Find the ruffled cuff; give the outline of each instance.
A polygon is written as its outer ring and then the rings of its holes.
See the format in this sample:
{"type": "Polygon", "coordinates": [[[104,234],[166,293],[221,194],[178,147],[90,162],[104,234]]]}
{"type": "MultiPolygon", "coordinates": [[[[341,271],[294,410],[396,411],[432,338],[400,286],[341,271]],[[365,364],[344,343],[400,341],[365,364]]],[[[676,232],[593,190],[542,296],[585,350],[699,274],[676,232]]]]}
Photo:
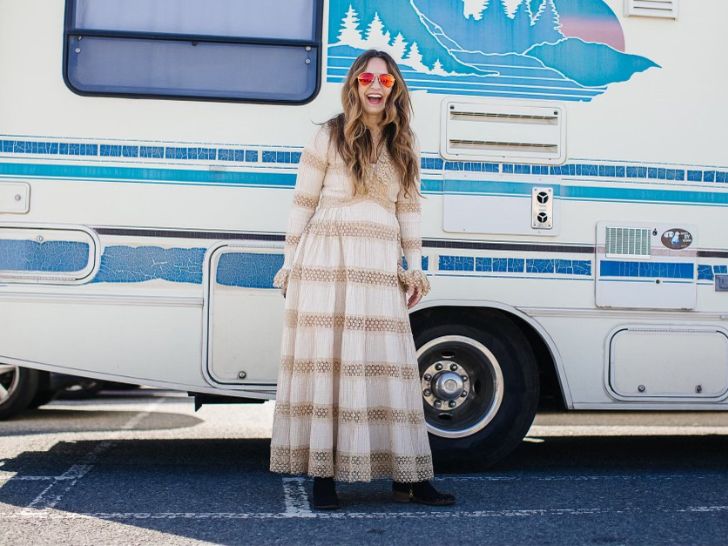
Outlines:
{"type": "Polygon", "coordinates": [[[273,279],[273,286],[280,289],[285,297],[290,271],[289,267],[282,267],[275,275],[273,279]]]}
{"type": "Polygon", "coordinates": [[[430,291],[430,285],[429,280],[421,269],[410,269],[406,270],[400,265],[398,265],[397,274],[399,281],[406,291],[413,287],[417,288],[423,297],[427,295],[430,291]]]}

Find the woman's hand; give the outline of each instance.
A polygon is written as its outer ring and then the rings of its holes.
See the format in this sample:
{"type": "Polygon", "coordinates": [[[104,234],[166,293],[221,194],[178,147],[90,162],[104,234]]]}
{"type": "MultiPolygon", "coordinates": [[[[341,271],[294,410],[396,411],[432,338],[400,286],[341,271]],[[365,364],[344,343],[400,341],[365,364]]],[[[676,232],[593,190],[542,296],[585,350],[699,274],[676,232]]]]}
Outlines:
{"type": "Polygon", "coordinates": [[[409,308],[411,308],[417,304],[422,299],[422,294],[419,288],[415,285],[414,285],[408,289],[406,294],[407,306],[409,308]]]}

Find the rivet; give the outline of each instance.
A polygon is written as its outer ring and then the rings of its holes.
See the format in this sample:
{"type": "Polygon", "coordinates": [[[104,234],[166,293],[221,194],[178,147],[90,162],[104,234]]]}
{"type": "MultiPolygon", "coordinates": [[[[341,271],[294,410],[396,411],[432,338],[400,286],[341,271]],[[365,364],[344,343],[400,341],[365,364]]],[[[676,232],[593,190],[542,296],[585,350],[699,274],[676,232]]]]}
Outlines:
{"type": "Polygon", "coordinates": [[[458,365],[456,363],[452,363],[450,366],[450,370],[453,371],[457,370],[458,369],[458,365]]]}
{"type": "Polygon", "coordinates": [[[311,62],[311,61],[308,57],[305,61],[305,64],[310,64],[311,62]]]}
{"type": "Polygon", "coordinates": [[[468,376],[464,375],[462,375],[461,378],[463,382],[467,382],[468,380],[468,376]]]}
{"type": "Polygon", "coordinates": [[[442,402],[439,400],[437,400],[434,402],[434,406],[438,408],[440,408],[442,406],[442,402]]]}
{"type": "Polygon", "coordinates": [[[697,385],[695,391],[696,389],[696,393],[701,393],[703,389],[702,390],[702,385],[697,385]]]}
{"type": "Polygon", "coordinates": [[[19,194],[16,194],[14,197],[15,201],[20,201],[22,198],[23,197],[19,194]]]}
{"type": "Polygon", "coordinates": [[[423,395],[426,397],[428,397],[432,394],[430,389],[426,389],[423,391],[423,395]]]}
{"type": "Polygon", "coordinates": [[[36,235],[36,241],[38,242],[42,242],[44,241],[44,237],[42,235],[38,235],[37,237],[36,235]]]}
{"type": "Polygon", "coordinates": [[[467,391],[463,391],[461,394],[462,399],[463,398],[467,397],[468,393],[467,391]]]}
{"type": "Polygon", "coordinates": [[[81,52],[81,49],[79,48],[75,48],[75,53],[77,53],[77,54],[81,52]]]}
{"type": "Polygon", "coordinates": [[[428,373],[425,373],[423,377],[425,381],[430,381],[432,379],[432,375],[428,373]]]}
{"type": "Polygon", "coordinates": [[[449,401],[448,406],[451,408],[455,407],[456,404],[455,401],[449,401]]]}
{"type": "Polygon", "coordinates": [[[247,373],[244,371],[240,371],[238,374],[238,378],[241,379],[245,379],[247,377],[247,373]]]}
{"type": "Polygon", "coordinates": [[[439,371],[442,370],[443,366],[441,363],[437,363],[435,366],[435,369],[439,371]]]}
{"type": "Polygon", "coordinates": [[[644,385],[639,385],[638,387],[638,391],[641,392],[645,392],[646,388],[644,385]]]}

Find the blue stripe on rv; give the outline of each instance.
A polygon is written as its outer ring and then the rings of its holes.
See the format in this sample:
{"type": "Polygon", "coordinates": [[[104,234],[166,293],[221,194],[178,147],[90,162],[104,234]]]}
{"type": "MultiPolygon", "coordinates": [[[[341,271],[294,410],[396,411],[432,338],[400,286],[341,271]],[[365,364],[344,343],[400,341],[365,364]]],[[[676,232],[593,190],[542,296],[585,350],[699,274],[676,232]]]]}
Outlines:
{"type": "Polygon", "coordinates": [[[10,271],[37,272],[75,272],[80,271],[87,267],[89,262],[89,244],[75,241],[51,241],[39,242],[31,240],[0,239],[0,270],[10,271]]]}
{"type": "MultiPolygon", "coordinates": [[[[164,248],[157,246],[145,246],[137,247],[114,245],[105,247],[98,273],[91,282],[132,283],[156,279],[184,283],[201,284],[204,259],[206,248],[164,248]]],[[[464,271],[474,277],[489,277],[505,272],[509,278],[535,278],[549,279],[552,274],[586,278],[591,276],[591,261],[550,258],[463,256],[438,254],[438,275],[452,276],[464,271]]],[[[88,244],[71,241],[56,241],[44,243],[22,240],[0,240],[0,269],[19,271],[46,271],[65,272],[78,271],[87,266],[88,244]]],[[[281,253],[252,253],[227,253],[220,257],[216,274],[217,283],[221,285],[252,288],[272,288],[272,277],[284,261],[281,253]]],[[[599,264],[600,276],[627,279],[649,278],[694,279],[695,263],[656,263],[603,260],[599,264]]],[[[721,264],[697,264],[698,280],[712,281],[715,275],[728,273],[728,266],[721,264]]],[[[422,268],[429,271],[429,257],[423,256],[422,268]]]]}
{"type": "Polygon", "coordinates": [[[599,264],[599,273],[600,277],[627,277],[650,278],[689,279],[693,279],[695,272],[695,263],[646,262],[601,260],[599,264]]]}
{"type": "MultiPolygon", "coordinates": [[[[292,172],[258,172],[254,171],[226,172],[203,170],[72,165],[26,164],[18,163],[0,163],[0,176],[64,179],[84,181],[102,181],[144,183],[240,186],[290,188],[294,186],[296,175],[292,172]]],[[[554,185],[555,195],[565,200],[631,202],[642,203],[691,204],[713,206],[728,206],[728,192],[597,186],[554,185]]],[[[422,190],[428,193],[529,197],[535,184],[523,182],[477,180],[445,180],[423,179],[422,190]]]]}

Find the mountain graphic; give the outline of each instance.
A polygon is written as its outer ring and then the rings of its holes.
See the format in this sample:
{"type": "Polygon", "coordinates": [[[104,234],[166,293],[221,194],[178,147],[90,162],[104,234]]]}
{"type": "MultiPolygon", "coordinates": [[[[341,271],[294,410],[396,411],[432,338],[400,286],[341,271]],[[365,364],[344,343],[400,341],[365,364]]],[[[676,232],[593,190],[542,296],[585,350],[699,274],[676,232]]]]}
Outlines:
{"type": "MultiPolygon", "coordinates": [[[[467,11],[464,0],[331,0],[330,9],[328,81],[341,81],[354,58],[366,48],[386,49],[399,64],[411,89],[439,93],[565,100],[589,100],[605,91],[608,84],[629,80],[634,74],[659,65],[644,57],[625,53],[608,44],[588,41],[583,37],[567,36],[562,30],[561,16],[557,8],[560,3],[574,0],[520,0],[511,11],[503,0],[487,0],[475,13],[467,11]]],[[[580,0],[578,9],[568,13],[569,31],[574,31],[574,21],[589,23],[590,13],[612,13],[602,0],[580,0]]],[[[621,32],[617,19],[613,17],[617,32],[621,32]]]]}

